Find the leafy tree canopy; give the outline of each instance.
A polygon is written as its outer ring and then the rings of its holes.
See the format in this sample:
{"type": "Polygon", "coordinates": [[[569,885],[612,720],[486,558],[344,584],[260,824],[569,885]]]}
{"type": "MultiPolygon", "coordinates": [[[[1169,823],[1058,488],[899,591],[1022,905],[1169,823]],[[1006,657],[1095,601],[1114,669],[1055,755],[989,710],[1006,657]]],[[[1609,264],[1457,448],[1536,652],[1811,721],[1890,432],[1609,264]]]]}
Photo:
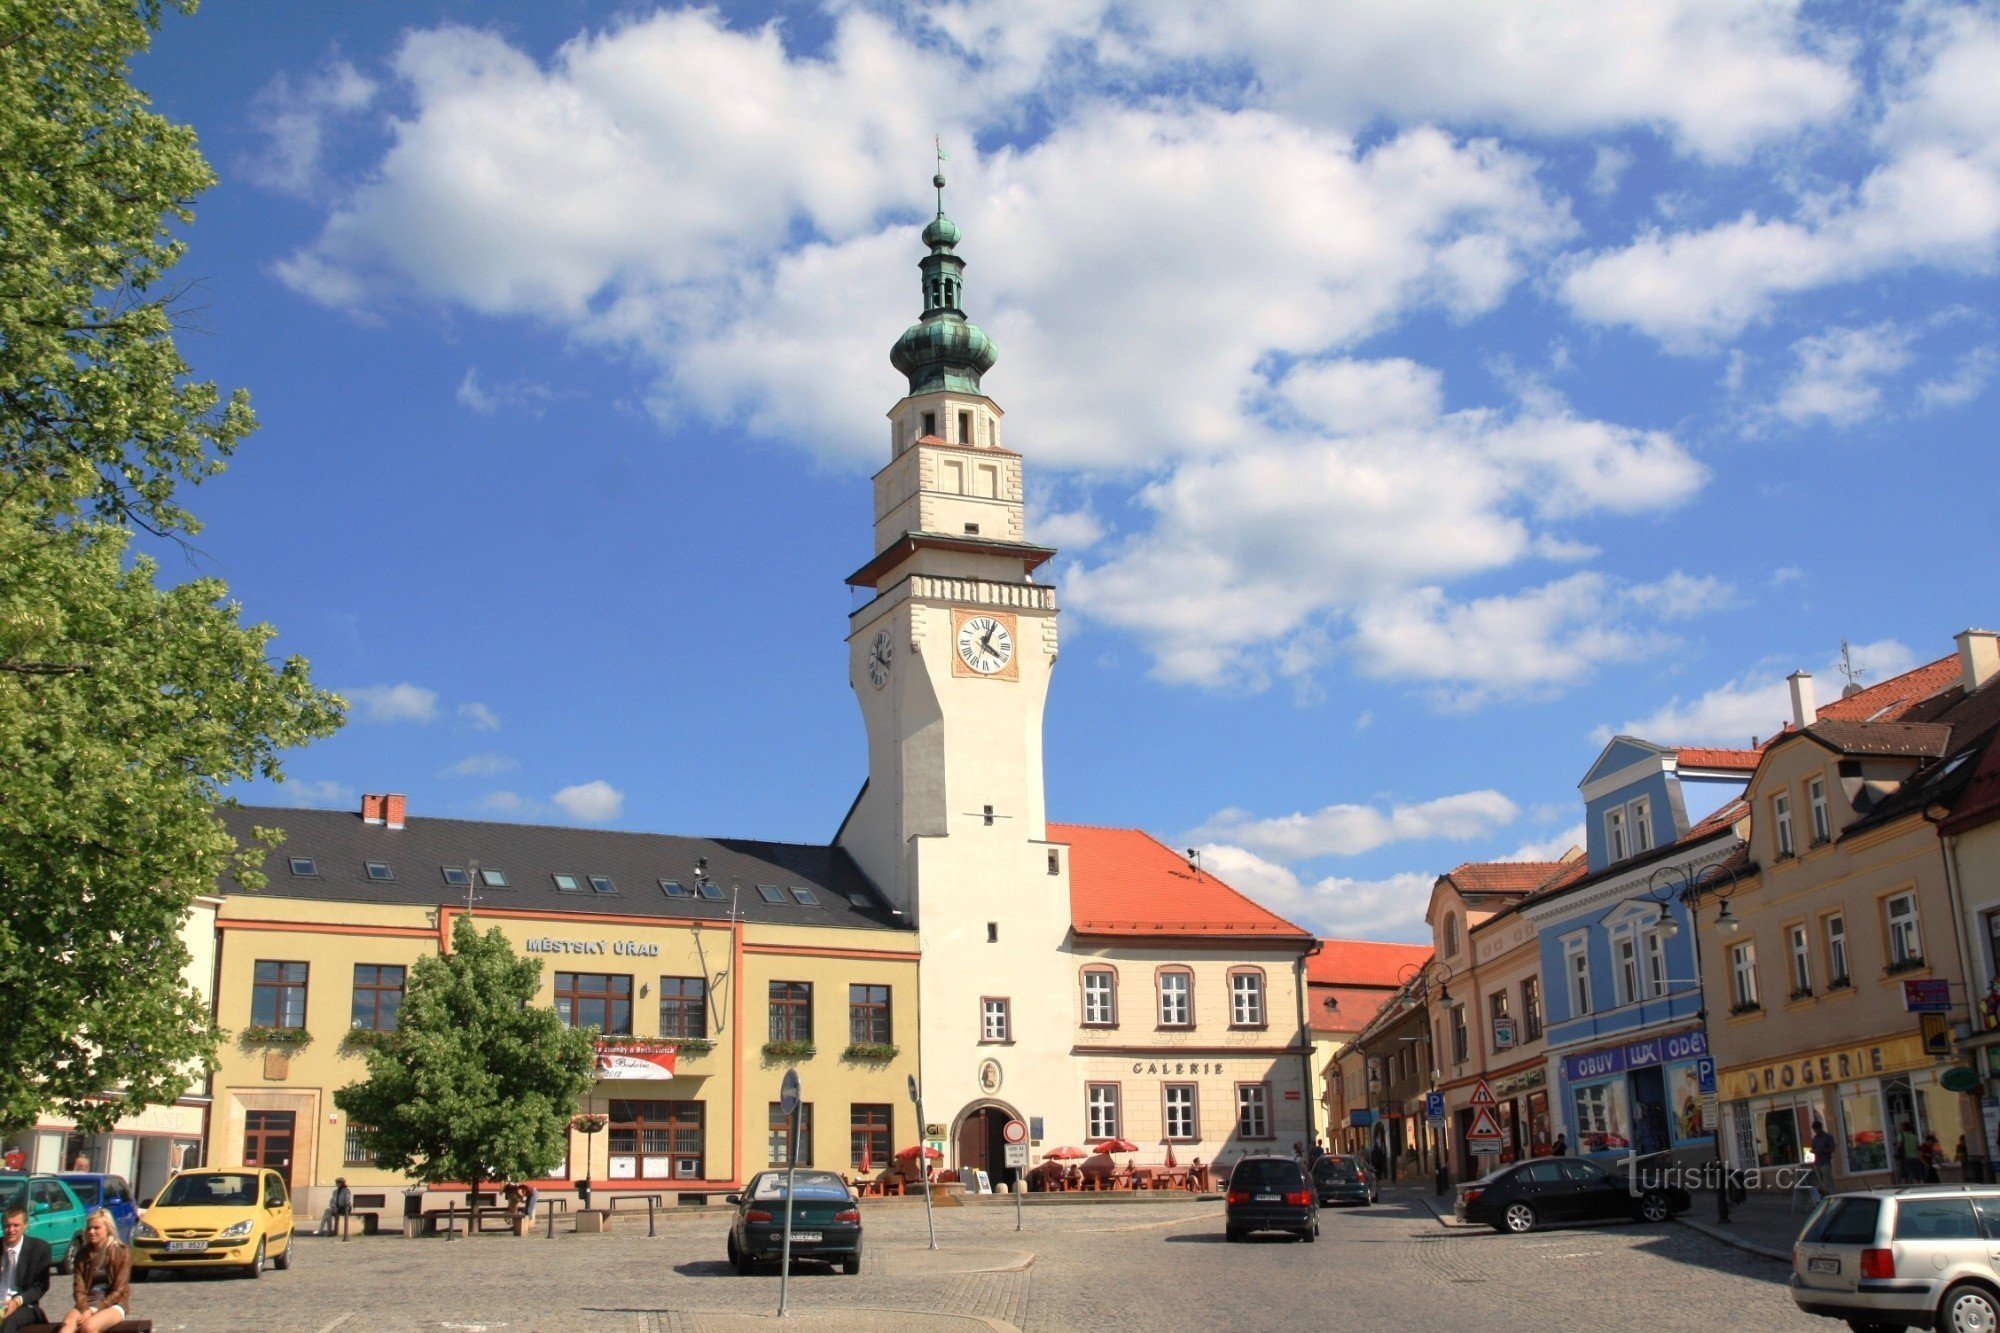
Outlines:
{"type": "Polygon", "coordinates": [[[481,935],[469,915],[454,922],[451,953],[420,959],[411,971],[395,1034],[366,1052],[367,1078],[333,1095],[383,1169],[403,1172],[428,1183],[526,1179],[546,1176],[562,1162],[568,1146],[568,1126],[594,1078],[595,1052],[589,1032],[571,1028],[550,1008],[534,1005],[543,969],[539,960],[518,958],[498,928],[481,935]]]}

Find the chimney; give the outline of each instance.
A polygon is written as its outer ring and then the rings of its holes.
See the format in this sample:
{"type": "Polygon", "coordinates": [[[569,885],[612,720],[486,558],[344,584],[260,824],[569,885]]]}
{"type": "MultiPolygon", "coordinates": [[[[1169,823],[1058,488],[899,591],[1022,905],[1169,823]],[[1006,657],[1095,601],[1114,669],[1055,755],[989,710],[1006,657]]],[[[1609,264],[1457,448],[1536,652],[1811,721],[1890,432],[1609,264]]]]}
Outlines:
{"type": "Polygon", "coordinates": [[[1967,693],[1978,690],[2000,671],[2000,635],[1990,630],[1968,629],[1954,636],[1960,656],[1962,684],[1967,693]]]}
{"type": "Polygon", "coordinates": [[[1788,679],[1791,700],[1793,725],[1801,729],[1811,725],[1816,720],[1816,706],[1812,674],[1802,671],[1795,671],[1788,679]]]}
{"type": "Polygon", "coordinates": [[[387,797],[377,794],[364,794],[362,799],[361,816],[365,824],[380,825],[385,823],[386,805],[387,797]]]}
{"type": "Polygon", "coordinates": [[[402,830],[405,826],[407,799],[404,794],[392,793],[383,797],[386,825],[389,830],[402,830]]]}

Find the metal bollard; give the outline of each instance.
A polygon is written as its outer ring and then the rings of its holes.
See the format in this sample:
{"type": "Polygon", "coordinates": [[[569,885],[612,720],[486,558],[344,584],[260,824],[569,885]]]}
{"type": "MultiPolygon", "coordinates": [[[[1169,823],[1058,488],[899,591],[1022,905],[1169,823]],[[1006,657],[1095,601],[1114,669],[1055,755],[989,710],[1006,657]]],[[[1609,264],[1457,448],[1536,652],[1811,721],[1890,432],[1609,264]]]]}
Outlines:
{"type": "Polygon", "coordinates": [[[341,1213],[341,1241],[344,1243],[348,1241],[351,1230],[351,1213],[341,1213]]]}
{"type": "Polygon", "coordinates": [[[546,1238],[553,1239],[553,1227],[555,1211],[552,1201],[546,1211],[546,1223],[547,1229],[546,1234],[546,1238]]]}
{"type": "Polygon", "coordinates": [[[648,1234],[650,1239],[655,1236],[655,1199],[649,1195],[647,1199],[648,1215],[648,1234]]]}

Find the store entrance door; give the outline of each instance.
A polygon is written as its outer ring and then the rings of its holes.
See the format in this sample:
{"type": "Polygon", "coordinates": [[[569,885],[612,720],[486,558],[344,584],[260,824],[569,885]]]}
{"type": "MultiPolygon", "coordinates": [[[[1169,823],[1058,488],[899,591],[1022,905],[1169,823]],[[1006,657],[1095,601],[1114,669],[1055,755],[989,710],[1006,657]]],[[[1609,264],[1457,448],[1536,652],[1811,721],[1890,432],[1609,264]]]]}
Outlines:
{"type": "Polygon", "coordinates": [[[290,1186],[296,1115],[291,1111],[250,1110],[246,1112],[243,1164],[248,1168],[267,1167],[277,1171],[290,1186]]]}

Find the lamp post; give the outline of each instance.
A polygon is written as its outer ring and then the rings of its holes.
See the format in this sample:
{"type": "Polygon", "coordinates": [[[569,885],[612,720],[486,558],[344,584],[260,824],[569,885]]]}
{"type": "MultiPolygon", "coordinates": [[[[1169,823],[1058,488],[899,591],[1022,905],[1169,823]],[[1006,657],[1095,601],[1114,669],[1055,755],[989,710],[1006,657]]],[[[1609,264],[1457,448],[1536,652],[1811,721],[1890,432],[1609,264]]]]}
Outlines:
{"type": "MultiPolygon", "coordinates": [[[[1695,928],[1692,933],[1697,978],[1703,977],[1698,908],[1703,894],[1712,894],[1721,902],[1715,924],[1720,933],[1732,937],[1742,924],[1731,911],[1728,900],[1737,887],[1737,871],[1719,862],[1697,868],[1687,865],[1660,867],[1649,876],[1647,898],[1661,902],[1661,918],[1677,932],[1677,925],[1667,918],[1665,903],[1676,897],[1687,904],[1695,928]]],[[[1730,1175],[1724,1155],[1722,1116],[1718,1099],[1713,1133],[1717,1221],[1725,1225],[1731,1220],[1729,1197],[1730,1175]]],[[[1703,1004],[1699,1014],[1706,1033],[1707,1012],[1704,987],[1703,1004]]]]}

